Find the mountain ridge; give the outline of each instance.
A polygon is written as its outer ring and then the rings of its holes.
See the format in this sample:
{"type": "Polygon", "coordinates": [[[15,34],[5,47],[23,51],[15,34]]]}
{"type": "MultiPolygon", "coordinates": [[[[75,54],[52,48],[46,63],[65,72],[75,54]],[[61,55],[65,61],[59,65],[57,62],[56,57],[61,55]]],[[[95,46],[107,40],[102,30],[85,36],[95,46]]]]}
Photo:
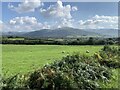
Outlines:
{"type": "Polygon", "coordinates": [[[56,37],[58,38],[71,37],[78,37],[85,36],[90,37],[91,35],[91,37],[95,36],[102,37],[109,37],[107,38],[112,37],[118,37],[118,29],[80,29],[68,27],[61,27],[63,28],[49,29],[42,29],[34,31],[28,32],[8,32],[1,34],[4,36],[15,36],[30,37],[36,38],[49,37],[54,37],[52,38],[56,37]]]}
{"type": "Polygon", "coordinates": [[[23,35],[23,36],[30,37],[61,37],[59,38],[66,37],[72,37],[87,36],[101,36],[97,33],[92,32],[81,30],[83,29],[79,29],[67,27],[62,27],[64,28],[50,29],[44,29],[31,32],[24,34],[23,35]]]}

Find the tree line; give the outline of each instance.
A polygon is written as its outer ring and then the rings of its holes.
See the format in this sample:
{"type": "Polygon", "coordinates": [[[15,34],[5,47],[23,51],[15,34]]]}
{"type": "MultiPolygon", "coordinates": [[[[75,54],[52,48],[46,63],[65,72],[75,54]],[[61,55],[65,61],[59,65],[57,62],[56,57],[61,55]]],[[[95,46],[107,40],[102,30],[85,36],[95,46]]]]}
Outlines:
{"type": "Polygon", "coordinates": [[[55,38],[44,38],[38,39],[34,38],[30,38],[16,37],[3,37],[1,41],[0,42],[0,43],[5,44],[18,44],[33,45],[41,44],[56,45],[107,45],[105,44],[109,45],[118,44],[119,42],[119,38],[97,38],[93,37],[79,38],[59,38],[61,39],[55,38]]]}

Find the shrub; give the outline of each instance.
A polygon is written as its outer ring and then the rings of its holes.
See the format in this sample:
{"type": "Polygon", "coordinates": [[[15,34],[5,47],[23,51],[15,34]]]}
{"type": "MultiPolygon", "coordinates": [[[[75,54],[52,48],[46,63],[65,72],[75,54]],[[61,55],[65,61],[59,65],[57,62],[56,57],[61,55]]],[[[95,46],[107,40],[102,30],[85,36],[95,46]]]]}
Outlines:
{"type": "Polygon", "coordinates": [[[102,48],[102,51],[99,52],[99,54],[102,58],[103,59],[99,60],[99,62],[102,66],[103,65],[114,68],[120,68],[120,62],[117,60],[120,60],[119,53],[120,55],[120,49],[119,51],[118,47],[116,47],[104,46],[103,50],[102,48]]]}
{"type": "Polygon", "coordinates": [[[75,88],[80,89],[87,89],[91,90],[100,87],[96,81],[100,79],[100,80],[104,81],[108,81],[110,79],[111,75],[111,74],[107,67],[102,66],[101,67],[99,63],[94,61],[93,58],[86,56],[81,56],[78,54],[74,54],[76,55],[66,56],[66,57],[61,60],[63,61],[54,62],[53,64],[44,66],[43,68],[39,70],[34,72],[34,73],[30,75],[29,86],[29,87],[33,89],[34,88],[48,88],[61,90],[60,89],[68,88],[75,89],[75,88]],[[38,78],[33,78],[33,76],[36,77],[38,78]],[[42,73],[42,77],[41,76],[42,73]],[[42,78],[42,80],[40,79],[42,78]],[[35,85],[34,83],[35,81],[35,85]]]}

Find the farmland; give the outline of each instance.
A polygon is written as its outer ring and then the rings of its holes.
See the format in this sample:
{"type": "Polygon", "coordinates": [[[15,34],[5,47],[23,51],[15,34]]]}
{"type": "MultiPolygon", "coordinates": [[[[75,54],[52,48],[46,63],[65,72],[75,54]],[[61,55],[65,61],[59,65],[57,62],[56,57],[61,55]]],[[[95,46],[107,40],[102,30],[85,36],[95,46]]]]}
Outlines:
{"type": "Polygon", "coordinates": [[[118,24],[118,6],[119,8],[118,2],[110,2],[105,3],[101,2],[97,3],[98,2],[88,2],[86,3],[70,1],[69,3],[64,0],[54,0],[51,2],[44,2],[41,0],[25,0],[20,2],[2,2],[1,4],[2,8],[1,13],[3,17],[0,20],[0,36],[1,54],[0,56],[1,60],[0,64],[1,68],[0,72],[0,90],[53,90],[105,90],[109,89],[114,90],[119,90],[120,86],[120,73],[119,75],[120,69],[120,40],[118,24]]]}
{"type": "Polygon", "coordinates": [[[103,46],[73,46],[57,45],[3,45],[2,48],[3,46],[2,58],[3,58],[2,62],[3,66],[3,70],[4,76],[9,76],[19,73],[24,73],[35,70],[36,69],[43,66],[44,65],[48,63],[50,63],[54,61],[55,60],[60,60],[62,57],[68,55],[66,54],[71,54],[75,52],[79,52],[81,54],[93,55],[94,53],[99,51],[103,46]],[[86,49],[87,50],[91,51],[88,53],[86,53],[86,49]]]}
{"type": "MultiPolygon", "coordinates": [[[[7,79],[5,79],[5,84],[6,82],[8,88],[10,84],[10,87],[14,88],[14,86],[18,88],[20,84],[24,86],[20,86],[21,87],[25,87],[26,79],[23,77],[27,78],[27,84],[28,86],[29,84],[29,88],[37,88],[35,87],[41,88],[41,86],[33,85],[34,83],[38,83],[34,77],[37,77],[37,75],[41,78],[43,78],[42,73],[44,76],[44,80],[46,80],[45,83],[50,83],[52,84],[51,80],[54,80],[55,78],[59,80],[59,75],[63,75],[64,76],[60,76],[61,80],[66,82],[69,84],[67,84],[60,82],[61,88],[63,84],[68,85],[64,87],[69,87],[69,85],[73,84],[72,88],[76,87],[75,82],[78,82],[75,80],[81,80],[82,78],[84,83],[80,83],[83,82],[81,81],[76,85],[80,88],[96,88],[100,87],[105,88],[117,88],[118,86],[118,81],[117,83],[118,77],[118,72],[120,65],[120,63],[117,61],[118,57],[116,57],[118,51],[114,48],[112,49],[108,47],[98,46],[84,46],[72,46],[66,45],[68,46],[62,45],[3,45],[3,54],[2,52],[3,58],[3,63],[2,61],[3,67],[3,73],[5,78],[11,77],[11,79],[7,79]],[[99,57],[97,58],[92,56],[99,51],[101,51],[96,55],[101,55],[102,58],[99,62],[99,57]],[[30,72],[30,75],[25,76],[23,76],[29,72],[30,72]],[[19,84],[19,79],[23,83],[19,84]],[[50,72],[53,72],[52,76],[50,74],[50,72]],[[9,80],[13,80],[9,84],[9,80]],[[85,83],[89,83],[87,85],[83,84],[85,83]],[[55,60],[61,60],[56,62],[55,60]],[[73,74],[70,77],[69,74],[73,74]],[[70,72],[73,70],[74,73],[70,72]],[[48,64],[51,63],[54,62],[53,64],[48,64]],[[97,72],[101,73],[99,75],[97,72]],[[73,78],[77,78],[75,79],[73,81],[73,78]],[[112,68],[107,68],[107,67],[111,67],[112,68]],[[79,77],[76,76],[79,74],[79,77]],[[84,66],[86,67],[88,68],[84,68],[84,66]],[[81,75],[85,74],[85,76],[81,75]],[[96,73],[95,75],[94,72],[96,72],[96,73]],[[48,78],[51,77],[53,77],[52,78],[48,78]],[[77,52],[79,53],[74,53],[77,52]],[[113,56],[108,56],[111,55],[113,56]],[[63,59],[61,58],[64,57],[63,59]],[[93,71],[88,71],[91,70],[93,71]]],[[[46,85],[45,87],[43,83],[43,86],[45,89],[46,85]]],[[[56,84],[57,85],[57,82],[53,82],[56,84]]],[[[42,83],[41,79],[40,82],[42,83]]],[[[55,86],[58,87],[60,87],[59,86],[55,86]]]]}

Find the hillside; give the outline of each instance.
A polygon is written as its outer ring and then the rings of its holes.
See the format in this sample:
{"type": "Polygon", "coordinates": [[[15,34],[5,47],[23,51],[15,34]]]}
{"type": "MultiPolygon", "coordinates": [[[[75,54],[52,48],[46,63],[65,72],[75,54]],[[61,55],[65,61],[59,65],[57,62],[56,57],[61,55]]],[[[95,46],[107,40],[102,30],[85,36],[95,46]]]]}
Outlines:
{"type": "Polygon", "coordinates": [[[48,37],[59,38],[74,37],[74,38],[79,37],[92,37],[90,36],[95,37],[95,36],[100,37],[105,37],[103,38],[107,37],[105,38],[114,37],[118,37],[118,30],[116,29],[79,29],[67,27],[62,27],[64,28],[50,29],[43,29],[30,32],[3,32],[1,33],[3,37],[4,36],[21,36],[26,37],[39,38],[44,37],[44,38],[48,37]]]}
{"type": "Polygon", "coordinates": [[[118,37],[118,29],[85,29],[85,31],[87,31],[97,33],[104,36],[105,37],[118,37]]]}
{"type": "Polygon", "coordinates": [[[54,29],[53,30],[49,29],[44,29],[40,30],[27,33],[22,35],[22,36],[29,37],[38,37],[36,38],[45,37],[55,37],[59,38],[68,37],[73,37],[88,36],[100,36],[100,34],[93,32],[91,32],[79,29],[72,28],[66,27],[62,28],[54,29]]]}

